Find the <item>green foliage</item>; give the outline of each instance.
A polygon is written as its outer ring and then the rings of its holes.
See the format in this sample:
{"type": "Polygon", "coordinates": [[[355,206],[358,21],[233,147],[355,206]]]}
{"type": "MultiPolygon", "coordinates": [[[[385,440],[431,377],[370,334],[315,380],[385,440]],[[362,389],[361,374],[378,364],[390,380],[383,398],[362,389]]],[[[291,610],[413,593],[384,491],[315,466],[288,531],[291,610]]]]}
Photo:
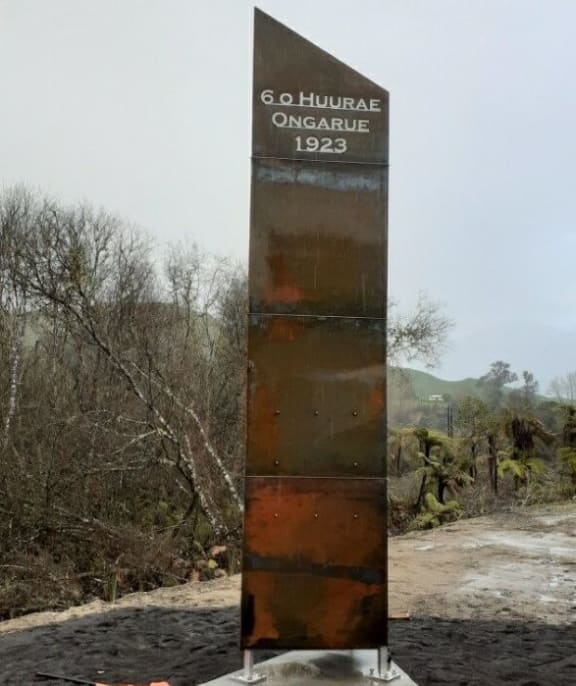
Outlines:
{"type": "Polygon", "coordinates": [[[558,450],[558,457],[560,458],[561,466],[561,472],[563,476],[568,478],[570,486],[570,490],[569,491],[570,495],[576,494],[576,448],[570,447],[563,447],[558,450]]]}
{"type": "Polygon", "coordinates": [[[531,476],[537,477],[543,475],[546,469],[544,462],[540,459],[532,457],[526,457],[522,459],[517,459],[509,457],[502,460],[498,467],[498,474],[502,477],[509,473],[521,480],[524,481],[531,476]]]}
{"type": "Polygon", "coordinates": [[[501,405],[504,395],[504,387],[509,384],[517,380],[517,374],[511,371],[509,362],[497,361],[492,363],[489,371],[478,380],[478,387],[482,390],[484,399],[491,408],[496,408],[501,405]]]}
{"type": "Polygon", "coordinates": [[[576,473],[576,449],[567,447],[559,449],[558,453],[561,460],[563,464],[567,469],[570,474],[576,473]]]}
{"type": "Polygon", "coordinates": [[[412,428],[402,428],[398,429],[390,429],[388,439],[388,450],[389,472],[399,476],[406,471],[412,471],[418,468],[420,463],[418,449],[418,441],[415,436],[412,428]]]}
{"type": "Polygon", "coordinates": [[[445,503],[440,503],[432,493],[428,493],[425,498],[425,502],[428,509],[431,512],[438,515],[450,515],[460,510],[460,504],[455,500],[451,500],[445,503]]]}
{"type": "Polygon", "coordinates": [[[563,418],[562,441],[564,446],[576,448],[576,406],[570,403],[561,405],[560,408],[563,418]]]}
{"type": "Polygon", "coordinates": [[[504,431],[511,443],[511,456],[516,459],[524,459],[531,456],[537,447],[541,447],[551,445],[555,439],[554,435],[546,429],[542,423],[530,409],[509,408],[504,410],[501,416],[502,427],[504,431]]]}
{"type": "Polygon", "coordinates": [[[486,431],[490,416],[490,412],[486,403],[479,398],[468,395],[459,403],[456,415],[456,425],[466,434],[480,436],[486,431]]]}
{"type": "Polygon", "coordinates": [[[424,464],[420,471],[428,475],[431,481],[437,481],[439,488],[440,500],[442,500],[441,494],[447,485],[464,486],[471,483],[471,478],[463,470],[463,460],[458,448],[458,444],[456,440],[438,431],[434,431],[419,427],[413,430],[419,441],[420,447],[420,454],[424,464]]]}
{"type": "Polygon", "coordinates": [[[470,477],[477,478],[477,457],[482,447],[489,441],[489,437],[494,435],[495,431],[496,420],[485,402],[472,396],[468,396],[459,404],[456,419],[456,425],[463,440],[464,447],[468,450],[469,457],[467,461],[470,477]]]}
{"type": "Polygon", "coordinates": [[[519,478],[523,478],[526,472],[525,468],[523,464],[517,460],[510,458],[506,458],[501,460],[498,466],[498,473],[500,477],[504,477],[507,473],[511,473],[515,476],[519,478]]]}
{"type": "Polygon", "coordinates": [[[461,505],[455,500],[451,500],[445,503],[440,503],[432,493],[426,493],[425,500],[426,510],[419,514],[413,521],[411,525],[411,529],[427,529],[434,528],[457,518],[461,510],[461,505]]]}
{"type": "MultiPolygon", "coordinates": [[[[408,430],[418,445],[419,467],[414,467],[414,457],[404,462],[402,470],[391,470],[389,475],[398,477],[398,492],[402,494],[405,509],[397,508],[404,518],[401,524],[416,528],[428,528],[440,525],[450,516],[449,509],[457,501],[469,513],[483,513],[500,504],[547,502],[576,494],[576,406],[547,401],[541,404],[536,393],[538,384],[529,372],[522,373],[523,386],[515,392],[505,387],[514,377],[507,363],[494,364],[479,386],[455,404],[455,439],[432,427],[427,407],[421,407],[418,421],[412,429],[395,429],[390,441],[390,465],[398,464],[393,459],[400,457],[394,448],[402,441],[414,451],[414,443],[409,444],[408,430]],[[492,407],[478,395],[486,390],[486,384],[503,391],[498,407],[492,407]]],[[[420,394],[442,392],[442,386],[420,387],[420,394]]],[[[412,376],[434,380],[433,376],[416,371],[412,376]]]]}

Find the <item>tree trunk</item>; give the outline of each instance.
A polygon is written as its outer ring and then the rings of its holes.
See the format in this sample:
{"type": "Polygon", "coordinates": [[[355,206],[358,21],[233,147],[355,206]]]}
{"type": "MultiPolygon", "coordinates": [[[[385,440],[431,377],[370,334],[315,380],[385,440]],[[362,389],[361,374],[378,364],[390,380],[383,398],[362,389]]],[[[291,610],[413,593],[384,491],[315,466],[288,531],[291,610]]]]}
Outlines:
{"type": "Polygon", "coordinates": [[[439,503],[444,504],[444,495],[447,484],[445,480],[441,478],[438,478],[438,486],[437,490],[438,498],[439,503]]]}
{"type": "Polygon", "coordinates": [[[395,461],[396,467],[396,472],[397,476],[400,476],[401,466],[401,462],[402,448],[401,444],[399,444],[396,451],[395,461]]]}
{"type": "Polygon", "coordinates": [[[494,436],[488,436],[489,460],[489,464],[490,480],[492,488],[494,495],[498,495],[498,462],[495,439],[494,436]]]}
{"type": "Polygon", "coordinates": [[[424,473],[420,487],[418,497],[415,506],[416,511],[419,511],[421,507],[425,492],[427,481],[427,475],[428,474],[424,473]]]}
{"type": "Polygon", "coordinates": [[[477,443],[472,441],[471,448],[471,463],[469,469],[469,474],[472,479],[476,480],[477,476],[477,463],[476,465],[477,457],[477,443]]]}

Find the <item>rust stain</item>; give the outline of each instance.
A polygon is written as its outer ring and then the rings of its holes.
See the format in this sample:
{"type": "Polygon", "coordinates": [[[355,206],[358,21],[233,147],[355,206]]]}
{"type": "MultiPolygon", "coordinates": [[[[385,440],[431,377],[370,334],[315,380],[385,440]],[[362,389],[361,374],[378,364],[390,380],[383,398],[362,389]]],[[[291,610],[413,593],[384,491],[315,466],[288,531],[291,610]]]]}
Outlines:
{"type": "Polygon", "coordinates": [[[328,479],[283,479],[250,477],[246,483],[247,508],[245,518],[245,538],[246,552],[261,557],[298,561],[310,565],[335,565],[339,567],[385,567],[385,484],[384,480],[328,479]]]}
{"type": "Polygon", "coordinates": [[[301,288],[295,284],[296,280],[287,265],[285,255],[280,253],[269,257],[268,260],[272,283],[268,286],[266,291],[263,295],[263,300],[269,305],[277,301],[292,304],[296,303],[304,299],[303,293],[301,288]]]}
{"type": "Polygon", "coordinates": [[[278,573],[275,577],[262,572],[245,572],[244,593],[253,595],[256,599],[255,616],[272,616],[276,619],[270,626],[257,621],[252,631],[242,633],[242,648],[284,648],[337,649],[361,647],[377,647],[385,642],[386,631],[387,601],[385,585],[374,585],[367,587],[363,584],[345,579],[328,579],[306,574],[296,575],[278,573]]]}
{"type": "Polygon", "coordinates": [[[372,389],[369,395],[368,401],[368,405],[370,409],[372,416],[378,417],[382,416],[385,410],[386,403],[385,396],[385,389],[380,385],[376,388],[372,389]]]}
{"type": "Polygon", "coordinates": [[[267,339],[269,343],[284,342],[293,342],[298,338],[304,327],[304,325],[301,321],[284,318],[273,318],[268,322],[267,333],[267,339]]]}
{"type": "Polygon", "coordinates": [[[249,475],[370,476],[383,476],[386,439],[384,421],[384,386],[381,380],[385,370],[385,329],[368,320],[287,316],[254,315],[250,318],[249,335],[249,351],[251,366],[249,381],[248,444],[246,468],[249,475]],[[270,441],[273,426],[274,442],[270,441]]]}
{"type": "Polygon", "coordinates": [[[280,634],[276,627],[276,618],[271,610],[266,610],[265,607],[256,614],[256,621],[254,631],[255,635],[268,637],[268,640],[276,641],[280,638],[280,634]]]}
{"type": "Polygon", "coordinates": [[[277,395],[269,386],[258,386],[253,390],[250,408],[250,424],[252,432],[257,432],[258,440],[256,444],[250,441],[251,436],[249,436],[249,452],[257,452],[258,459],[270,462],[276,456],[279,443],[279,428],[274,409],[278,406],[277,395]]]}
{"type": "MultiPolygon", "coordinates": [[[[254,185],[250,263],[250,296],[252,312],[311,314],[384,317],[386,304],[386,282],[384,264],[386,253],[386,236],[385,226],[387,199],[386,169],[362,170],[379,182],[382,191],[352,192],[301,184],[287,192],[287,184],[261,182],[254,185]]],[[[257,160],[256,168],[294,170],[298,163],[277,160],[257,160]]],[[[331,173],[349,176],[351,171],[343,169],[331,173]]],[[[333,168],[338,165],[324,163],[321,168],[333,168]]]]}
{"type": "Polygon", "coordinates": [[[303,299],[301,290],[297,286],[287,284],[276,287],[270,292],[265,295],[265,301],[270,304],[278,301],[291,304],[298,302],[303,299]]]}

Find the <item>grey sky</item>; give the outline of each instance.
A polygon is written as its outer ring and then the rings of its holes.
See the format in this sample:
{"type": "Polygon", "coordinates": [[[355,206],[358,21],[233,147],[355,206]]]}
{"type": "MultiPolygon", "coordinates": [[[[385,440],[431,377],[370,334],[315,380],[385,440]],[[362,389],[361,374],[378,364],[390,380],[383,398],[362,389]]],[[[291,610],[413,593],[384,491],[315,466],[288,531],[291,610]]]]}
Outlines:
{"type": "MultiPolygon", "coordinates": [[[[576,103],[576,2],[570,0],[317,0],[261,0],[259,7],[391,91],[390,287],[392,295],[406,306],[414,302],[421,289],[443,304],[456,325],[439,374],[449,378],[481,374],[495,358],[507,359],[518,371],[529,367],[545,387],[551,377],[576,368],[576,247],[574,178],[576,103]]],[[[246,259],[248,247],[248,225],[252,4],[243,0],[0,0],[0,183],[26,182],[68,201],[83,199],[117,212],[157,236],[160,242],[191,238],[210,250],[246,259]]]]}

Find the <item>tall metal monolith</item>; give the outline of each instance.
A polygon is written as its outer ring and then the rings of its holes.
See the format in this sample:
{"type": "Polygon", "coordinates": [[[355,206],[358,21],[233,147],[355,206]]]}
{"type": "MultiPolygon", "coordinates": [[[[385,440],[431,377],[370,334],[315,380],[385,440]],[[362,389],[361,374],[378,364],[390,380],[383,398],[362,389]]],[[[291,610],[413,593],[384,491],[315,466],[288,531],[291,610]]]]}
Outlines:
{"type": "Polygon", "coordinates": [[[388,165],[388,92],[265,14],[256,9],[255,24],[250,257],[249,271],[248,416],[242,604],[242,648],[321,649],[376,648],[387,645],[387,535],[386,512],[386,321],[388,165]]]}

